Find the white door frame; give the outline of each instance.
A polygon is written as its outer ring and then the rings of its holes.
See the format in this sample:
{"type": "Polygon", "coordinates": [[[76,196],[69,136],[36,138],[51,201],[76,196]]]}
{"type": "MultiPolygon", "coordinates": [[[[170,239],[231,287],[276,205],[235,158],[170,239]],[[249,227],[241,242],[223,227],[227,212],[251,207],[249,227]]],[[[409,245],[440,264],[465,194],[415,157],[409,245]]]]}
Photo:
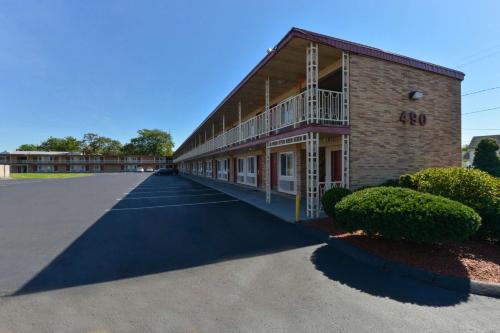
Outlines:
{"type": "Polygon", "coordinates": [[[295,151],[287,151],[283,152],[279,152],[278,155],[278,165],[277,169],[278,177],[278,191],[281,192],[289,194],[296,194],[297,178],[296,169],[297,171],[296,164],[296,155],[295,151]],[[291,155],[293,159],[292,164],[292,175],[290,176],[283,176],[281,173],[281,156],[284,155],[291,155]],[[280,183],[281,180],[289,181],[293,181],[293,190],[291,191],[285,190],[281,188],[280,183]]]}

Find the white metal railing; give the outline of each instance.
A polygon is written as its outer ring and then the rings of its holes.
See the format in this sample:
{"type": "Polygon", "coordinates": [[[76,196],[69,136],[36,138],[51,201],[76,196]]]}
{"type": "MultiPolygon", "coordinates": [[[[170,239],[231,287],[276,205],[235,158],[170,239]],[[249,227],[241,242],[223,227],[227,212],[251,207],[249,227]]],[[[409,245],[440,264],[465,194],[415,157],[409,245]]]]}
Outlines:
{"type": "Polygon", "coordinates": [[[339,187],[343,187],[342,181],[330,181],[328,182],[319,182],[319,196],[321,200],[321,198],[328,189],[339,187]]]}
{"type": "Polygon", "coordinates": [[[269,128],[266,128],[266,113],[265,111],[239,124],[227,131],[219,135],[192,149],[174,160],[175,163],[206,153],[214,151],[231,145],[240,143],[260,137],[276,133],[280,130],[291,126],[296,127],[308,120],[312,123],[337,126],[347,126],[349,117],[343,106],[342,99],[342,92],[317,89],[317,106],[308,114],[306,105],[307,103],[307,90],[301,93],[290,97],[282,101],[268,110],[269,119],[269,128]]]}

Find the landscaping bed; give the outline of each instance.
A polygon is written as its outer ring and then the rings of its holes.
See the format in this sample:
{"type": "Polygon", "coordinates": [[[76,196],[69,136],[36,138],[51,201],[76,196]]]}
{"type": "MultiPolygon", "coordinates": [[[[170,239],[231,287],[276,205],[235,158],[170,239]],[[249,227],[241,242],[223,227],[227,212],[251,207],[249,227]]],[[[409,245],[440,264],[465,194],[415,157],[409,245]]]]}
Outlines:
{"type": "Polygon", "coordinates": [[[381,257],[439,274],[454,276],[481,281],[500,283],[500,245],[486,242],[487,241],[444,242],[432,244],[424,244],[395,240],[391,240],[376,236],[370,237],[360,231],[349,233],[335,227],[329,218],[305,223],[308,225],[319,229],[330,234],[334,238],[340,239],[381,257]]]}

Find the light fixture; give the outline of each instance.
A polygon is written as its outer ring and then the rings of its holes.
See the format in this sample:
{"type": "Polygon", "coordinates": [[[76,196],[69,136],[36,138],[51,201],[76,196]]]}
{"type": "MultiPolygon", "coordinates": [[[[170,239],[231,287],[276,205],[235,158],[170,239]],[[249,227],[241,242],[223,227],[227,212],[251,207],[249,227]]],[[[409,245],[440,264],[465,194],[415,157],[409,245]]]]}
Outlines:
{"type": "Polygon", "coordinates": [[[413,91],[411,92],[410,92],[409,96],[410,100],[419,100],[423,98],[424,94],[423,92],[419,91],[413,91]]]}

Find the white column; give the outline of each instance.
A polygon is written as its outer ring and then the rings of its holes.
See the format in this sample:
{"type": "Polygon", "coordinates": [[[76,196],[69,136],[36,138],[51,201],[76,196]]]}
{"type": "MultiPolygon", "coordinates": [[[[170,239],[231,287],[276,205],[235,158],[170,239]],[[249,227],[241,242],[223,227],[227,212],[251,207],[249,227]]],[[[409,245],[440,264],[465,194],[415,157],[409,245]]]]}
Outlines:
{"type": "Polygon", "coordinates": [[[265,160],[266,174],[265,172],[266,177],[265,181],[266,197],[266,201],[268,204],[271,203],[271,163],[270,158],[271,160],[270,153],[270,148],[266,143],[266,153],[265,160]]]}
{"type": "Polygon", "coordinates": [[[307,218],[315,218],[319,216],[319,133],[308,132],[307,136],[306,147],[306,157],[307,161],[306,166],[307,198],[307,218]]]}
{"type": "Polygon", "coordinates": [[[342,135],[342,139],[341,137],[342,143],[342,183],[343,187],[348,188],[350,187],[349,172],[349,160],[350,140],[350,136],[348,135],[342,135]]]}
{"type": "Polygon", "coordinates": [[[342,103],[342,114],[341,114],[343,121],[343,125],[349,125],[349,107],[350,109],[349,100],[349,94],[350,96],[349,87],[350,83],[349,72],[349,65],[350,61],[349,54],[343,51],[342,64],[342,90],[343,94],[342,103]]]}
{"type": "Polygon", "coordinates": [[[265,83],[265,131],[267,135],[269,135],[271,127],[270,126],[270,120],[271,122],[269,109],[270,103],[269,101],[270,97],[270,92],[269,94],[270,86],[270,81],[268,76],[265,83]]]}
{"type": "Polygon", "coordinates": [[[225,117],[223,113],[222,118],[222,130],[223,138],[222,136],[223,140],[222,140],[223,142],[223,147],[227,146],[226,145],[226,141],[225,128],[225,117]]]}
{"type": "Polygon", "coordinates": [[[318,116],[319,118],[318,109],[318,45],[314,43],[310,43],[307,49],[306,53],[306,115],[307,123],[314,123],[318,122],[318,116]]]}
{"type": "Polygon", "coordinates": [[[241,119],[241,114],[242,110],[241,101],[239,101],[238,104],[238,117],[239,121],[238,125],[239,141],[242,141],[242,136],[241,119]]]}

